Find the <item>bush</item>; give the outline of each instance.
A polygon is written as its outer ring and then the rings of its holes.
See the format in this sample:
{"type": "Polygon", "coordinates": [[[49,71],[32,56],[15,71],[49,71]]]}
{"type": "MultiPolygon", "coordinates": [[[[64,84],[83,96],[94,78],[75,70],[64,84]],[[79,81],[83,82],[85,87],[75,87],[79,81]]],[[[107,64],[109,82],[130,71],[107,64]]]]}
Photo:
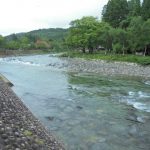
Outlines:
{"type": "Polygon", "coordinates": [[[122,45],[118,43],[113,45],[113,49],[114,53],[119,54],[123,53],[122,52],[122,45]]]}

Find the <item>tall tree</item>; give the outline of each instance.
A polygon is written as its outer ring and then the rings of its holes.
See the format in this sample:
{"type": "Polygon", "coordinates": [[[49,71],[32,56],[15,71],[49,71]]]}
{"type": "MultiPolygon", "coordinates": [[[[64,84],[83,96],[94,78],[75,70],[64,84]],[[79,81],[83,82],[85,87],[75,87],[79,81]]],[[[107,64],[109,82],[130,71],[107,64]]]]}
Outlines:
{"type": "Polygon", "coordinates": [[[129,11],[129,15],[132,16],[141,16],[141,1],[139,0],[129,0],[128,3],[129,11]]]}
{"type": "Polygon", "coordinates": [[[143,45],[143,40],[141,39],[143,34],[142,27],[143,29],[143,24],[144,22],[141,16],[137,17],[134,17],[131,21],[130,25],[128,29],[128,32],[130,36],[129,37],[129,47],[132,52],[132,53],[136,53],[138,51],[142,51],[140,50],[144,48],[143,45]]]}
{"type": "Polygon", "coordinates": [[[145,20],[150,19],[150,0],[143,0],[142,9],[142,15],[144,19],[145,20]]]}
{"type": "Polygon", "coordinates": [[[98,32],[97,30],[98,35],[97,37],[99,45],[102,46],[107,50],[106,53],[112,50],[112,47],[114,39],[114,28],[112,28],[109,24],[105,22],[101,22],[98,27],[98,32]]]}
{"type": "Polygon", "coordinates": [[[144,48],[144,54],[143,52],[144,56],[148,53],[147,52],[148,47],[150,44],[150,19],[146,20],[148,21],[145,21],[142,27],[142,32],[141,37],[142,45],[144,48]]]}
{"type": "Polygon", "coordinates": [[[107,22],[111,25],[116,28],[117,27],[119,27],[120,22],[121,22],[126,19],[126,18],[128,14],[128,5],[127,0],[109,0],[106,6],[104,6],[103,11],[103,18],[102,16],[103,21],[107,22]]]}
{"type": "Polygon", "coordinates": [[[120,28],[116,28],[118,29],[115,29],[114,36],[114,42],[115,44],[113,46],[117,47],[115,48],[119,47],[119,49],[116,49],[115,52],[118,53],[122,53],[124,55],[127,49],[127,42],[128,44],[127,35],[127,31],[120,28]]]}
{"type": "Polygon", "coordinates": [[[99,23],[99,21],[95,18],[90,16],[88,17],[83,17],[82,19],[78,19],[71,22],[71,26],[67,40],[68,41],[68,45],[72,45],[72,46],[77,48],[81,48],[83,52],[85,52],[85,48],[88,48],[90,54],[91,53],[92,53],[94,48],[97,46],[97,27],[99,23]]]}

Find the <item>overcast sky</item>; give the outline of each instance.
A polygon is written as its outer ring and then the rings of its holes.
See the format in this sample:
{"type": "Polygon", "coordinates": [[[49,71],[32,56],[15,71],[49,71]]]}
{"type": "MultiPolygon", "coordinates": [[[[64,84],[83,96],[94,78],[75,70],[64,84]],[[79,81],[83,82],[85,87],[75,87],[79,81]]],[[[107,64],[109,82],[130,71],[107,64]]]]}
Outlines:
{"type": "Polygon", "coordinates": [[[70,22],[71,21],[80,18],[84,16],[90,16],[100,17],[103,6],[107,3],[108,0],[0,0],[0,34],[4,36],[9,34],[21,32],[25,32],[37,29],[48,28],[52,28],[50,27],[57,28],[55,27],[67,28],[70,22]]]}

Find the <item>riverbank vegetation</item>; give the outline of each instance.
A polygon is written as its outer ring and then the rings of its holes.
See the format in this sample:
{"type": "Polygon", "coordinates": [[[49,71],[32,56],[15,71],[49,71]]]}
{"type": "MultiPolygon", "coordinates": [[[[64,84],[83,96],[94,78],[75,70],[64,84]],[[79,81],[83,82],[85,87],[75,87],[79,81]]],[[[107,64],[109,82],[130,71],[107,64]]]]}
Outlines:
{"type": "Polygon", "coordinates": [[[144,66],[149,65],[150,65],[150,57],[148,56],[142,57],[144,56],[140,56],[129,54],[124,55],[120,54],[112,54],[110,53],[106,55],[104,52],[96,52],[92,54],[79,52],[80,51],[74,51],[70,52],[66,52],[61,55],[61,57],[77,58],[82,58],[92,60],[101,60],[112,61],[127,62],[136,63],[144,66]]]}
{"type": "Polygon", "coordinates": [[[75,20],[71,22],[68,36],[66,40],[69,47],[73,49],[78,49],[84,53],[87,51],[92,54],[95,51],[105,50],[105,54],[113,53],[114,54],[119,54],[126,55],[124,54],[141,55],[150,55],[150,7],[149,9],[150,4],[150,0],[144,0],[142,4],[141,4],[140,0],[109,0],[107,4],[104,7],[102,13],[102,21],[98,20],[98,19],[91,16],[85,17],[75,20]]]}

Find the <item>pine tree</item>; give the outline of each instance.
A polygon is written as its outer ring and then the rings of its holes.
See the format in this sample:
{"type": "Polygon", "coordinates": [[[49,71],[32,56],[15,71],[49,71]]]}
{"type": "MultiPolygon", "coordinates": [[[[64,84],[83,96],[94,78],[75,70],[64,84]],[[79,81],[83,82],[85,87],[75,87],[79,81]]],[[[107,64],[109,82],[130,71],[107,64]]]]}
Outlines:
{"type": "Polygon", "coordinates": [[[142,15],[145,20],[150,19],[150,0],[143,0],[142,9],[142,15]]]}
{"type": "Polygon", "coordinates": [[[109,0],[106,6],[105,5],[105,9],[103,9],[103,15],[102,13],[103,17],[103,21],[108,22],[111,26],[115,27],[119,27],[120,22],[121,22],[126,19],[126,18],[128,14],[128,5],[127,0],[109,0]]]}
{"type": "Polygon", "coordinates": [[[128,0],[129,14],[131,16],[141,16],[141,4],[140,0],[130,0],[129,2],[128,0]]]}

